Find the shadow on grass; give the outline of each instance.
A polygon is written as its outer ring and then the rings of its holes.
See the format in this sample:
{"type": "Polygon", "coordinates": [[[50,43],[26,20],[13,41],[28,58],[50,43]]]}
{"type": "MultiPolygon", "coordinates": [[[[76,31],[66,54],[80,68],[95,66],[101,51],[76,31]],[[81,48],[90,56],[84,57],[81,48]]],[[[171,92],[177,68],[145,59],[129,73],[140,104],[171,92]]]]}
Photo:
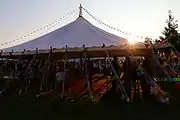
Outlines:
{"type": "Polygon", "coordinates": [[[45,99],[36,100],[35,97],[23,97],[15,98],[11,97],[7,98],[0,98],[0,115],[2,120],[77,120],[75,119],[82,120],[80,119],[93,120],[99,119],[106,120],[153,120],[174,120],[179,119],[178,112],[180,109],[178,106],[180,105],[178,101],[176,99],[176,102],[170,106],[169,107],[163,106],[165,105],[160,104],[154,100],[149,98],[147,100],[141,101],[136,102],[132,104],[126,103],[121,101],[118,96],[114,97],[113,95],[112,97],[111,91],[108,91],[97,104],[87,103],[69,104],[63,104],[59,101],[54,101],[52,102],[51,100],[45,99]]]}

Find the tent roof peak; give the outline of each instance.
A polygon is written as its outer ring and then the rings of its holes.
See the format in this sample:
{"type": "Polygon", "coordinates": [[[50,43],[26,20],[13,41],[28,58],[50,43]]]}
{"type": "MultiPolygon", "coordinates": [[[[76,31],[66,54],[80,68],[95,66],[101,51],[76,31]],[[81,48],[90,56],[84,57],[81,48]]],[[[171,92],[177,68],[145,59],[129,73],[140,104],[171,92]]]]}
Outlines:
{"type": "Polygon", "coordinates": [[[81,4],[80,3],[79,10],[79,17],[82,17],[83,16],[82,11],[83,8],[81,4]]]}

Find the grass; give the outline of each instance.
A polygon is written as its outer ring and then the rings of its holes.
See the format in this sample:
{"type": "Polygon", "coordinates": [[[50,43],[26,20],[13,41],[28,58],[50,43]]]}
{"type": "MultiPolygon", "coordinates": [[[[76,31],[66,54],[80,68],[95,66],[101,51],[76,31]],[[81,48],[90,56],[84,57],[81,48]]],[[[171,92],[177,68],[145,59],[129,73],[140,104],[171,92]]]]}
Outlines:
{"type": "MultiPolygon", "coordinates": [[[[44,99],[36,100],[36,98],[31,95],[23,97],[12,97],[0,98],[0,114],[1,120],[86,120],[101,120],[99,119],[106,120],[178,120],[179,118],[180,105],[179,101],[179,97],[171,106],[167,107],[163,105],[162,105],[155,101],[150,99],[143,101],[145,102],[139,101],[133,104],[129,104],[121,102],[118,98],[114,98],[111,94],[110,92],[107,92],[98,103],[94,105],[92,103],[84,104],[86,103],[70,104],[63,104],[59,101],[52,101],[45,98],[44,99]]],[[[173,91],[178,92],[173,88],[175,87],[168,86],[172,93],[173,91]]]]}

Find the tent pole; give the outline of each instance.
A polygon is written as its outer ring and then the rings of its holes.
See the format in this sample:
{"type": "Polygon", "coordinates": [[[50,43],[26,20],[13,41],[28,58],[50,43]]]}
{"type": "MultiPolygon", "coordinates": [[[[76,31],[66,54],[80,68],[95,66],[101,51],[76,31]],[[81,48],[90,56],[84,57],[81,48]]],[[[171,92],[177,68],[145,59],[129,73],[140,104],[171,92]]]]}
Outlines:
{"type": "MultiPolygon", "coordinates": [[[[12,57],[13,49],[12,52],[9,52],[9,57],[6,59],[5,66],[3,73],[3,81],[4,79],[4,72],[6,72],[7,64],[9,63],[9,59],[12,57]]],[[[8,77],[8,79],[5,83],[4,87],[1,92],[1,94],[5,92],[6,92],[9,79],[8,77]]],[[[9,70],[8,71],[9,73],[9,70]]]]}
{"type": "Polygon", "coordinates": [[[14,66],[15,68],[14,67],[13,79],[15,79],[16,75],[17,71],[18,73],[17,69],[16,69],[21,57],[22,57],[25,51],[25,48],[21,53],[20,59],[19,57],[18,60],[15,64],[14,66]]]}
{"type": "MultiPolygon", "coordinates": [[[[106,80],[107,84],[106,85],[107,90],[108,92],[109,88],[108,82],[109,83],[108,77],[106,73],[106,71],[105,73],[103,72],[104,73],[106,80]]],[[[104,69],[108,69],[106,68],[107,64],[107,57],[105,55],[104,59],[105,65],[103,68],[103,70],[104,72],[104,69]]]]}
{"type": "Polygon", "coordinates": [[[2,68],[3,64],[3,60],[2,55],[3,51],[1,49],[0,55],[2,59],[1,60],[1,67],[0,65],[1,69],[0,68],[1,72],[0,70],[1,77],[0,80],[3,81],[3,69],[2,68]]]}
{"type": "MultiPolygon", "coordinates": [[[[34,56],[33,60],[30,66],[32,66],[32,64],[34,61],[36,65],[36,61],[38,57],[38,48],[36,48],[36,52],[34,56]]],[[[27,86],[26,87],[26,92],[28,88],[31,83],[30,78],[28,78],[27,86]]],[[[29,69],[30,69],[30,68],[29,67],[29,69]]],[[[29,71],[29,70],[28,69],[28,71],[29,71]]],[[[32,75],[32,74],[31,73],[31,75],[32,75]]]]}
{"type": "Polygon", "coordinates": [[[50,52],[49,50],[48,58],[46,62],[45,69],[43,76],[43,78],[41,82],[40,91],[44,90],[43,89],[43,86],[46,87],[48,86],[46,85],[47,83],[48,74],[50,66],[50,62],[52,50],[52,47],[50,47],[50,52]]]}
{"type": "MultiPolygon", "coordinates": [[[[21,52],[21,55],[16,65],[17,66],[19,61],[20,61],[23,55],[24,55],[25,49],[21,52]]],[[[17,87],[19,97],[22,91],[21,84],[20,82],[20,86],[19,91],[17,87]]]]}
{"type": "Polygon", "coordinates": [[[81,54],[80,59],[80,68],[82,74],[83,71],[83,59],[81,54]]]}
{"type": "MultiPolygon", "coordinates": [[[[24,87],[24,91],[26,94],[29,84],[29,78],[23,80],[23,85],[20,89],[18,93],[18,95],[22,95],[21,94],[24,87]]],[[[26,74],[26,76],[29,70],[30,70],[33,63],[36,59],[36,56],[38,49],[36,49],[36,53],[33,57],[29,63],[28,68],[27,66],[26,70],[24,74],[26,74]]],[[[22,55],[24,53],[23,51],[22,55]]]]}
{"type": "Polygon", "coordinates": [[[82,17],[83,16],[82,11],[82,5],[80,3],[79,12],[79,17],[82,17]]]}
{"type": "MultiPolygon", "coordinates": [[[[16,65],[17,66],[19,61],[20,61],[23,55],[24,55],[25,50],[25,48],[22,52],[20,57],[16,65]]],[[[19,93],[21,89],[21,87],[18,93],[19,96],[21,94],[19,93]]]]}
{"type": "MultiPolygon", "coordinates": [[[[8,82],[10,80],[10,77],[11,77],[10,74],[12,70],[10,71],[10,69],[8,68],[8,82]]],[[[12,52],[10,53],[10,60],[12,58],[13,49],[12,49],[12,52]]],[[[8,62],[9,62],[9,61],[8,62]]],[[[9,66],[8,66],[9,67],[9,66]]]]}
{"type": "MultiPolygon", "coordinates": [[[[40,91],[43,91],[43,86],[45,85],[43,85],[45,80],[47,68],[47,60],[43,61],[45,62],[44,74],[43,74],[40,86],[40,91]]],[[[49,55],[48,54],[48,56],[49,56],[49,55]]]]}
{"type": "Polygon", "coordinates": [[[102,64],[100,58],[98,58],[98,73],[102,74],[101,73],[101,68],[100,68],[102,64]]]}
{"type": "MultiPolygon", "coordinates": [[[[10,69],[8,69],[8,77],[9,75],[8,80],[10,80],[10,74],[12,70],[10,72],[10,69]]],[[[13,49],[12,52],[10,54],[10,60],[12,57],[13,49]]]]}
{"type": "Polygon", "coordinates": [[[63,99],[64,95],[64,86],[67,76],[67,56],[68,48],[66,44],[65,56],[63,57],[65,57],[64,60],[64,79],[62,83],[62,88],[61,99],[63,99]]]}
{"type": "Polygon", "coordinates": [[[90,96],[90,98],[92,101],[93,103],[94,101],[94,96],[93,98],[91,87],[89,81],[90,83],[88,73],[89,72],[88,69],[87,59],[86,52],[87,52],[84,44],[83,46],[84,60],[85,66],[84,64],[85,69],[85,73],[88,87],[88,91],[90,96]]]}
{"type": "Polygon", "coordinates": [[[125,88],[124,87],[120,79],[120,76],[118,76],[117,72],[112,64],[110,60],[110,56],[106,48],[105,49],[105,44],[103,44],[102,48],[104,48],[105,53],[106,53],[108,58],[108,62],[110,65],[113,72],[118,80],[117,83],[118,81],[118,86],[121,86],[119,88],[121,91],[123,95],[126,95],[124,96],[128,99],[126,100],[129,101],[129,98],[125,88]]]}
{"type": "Polygon", "coordinates": [[[46,88],[48,88],[48,84],[49,74],[50,69],[52,65],[52,57],[51,59],[52,55],[52,47],[50,47],[50,50],[48,62],[47,75],[46,80],[45,78],[45,82],[46,88]]]}

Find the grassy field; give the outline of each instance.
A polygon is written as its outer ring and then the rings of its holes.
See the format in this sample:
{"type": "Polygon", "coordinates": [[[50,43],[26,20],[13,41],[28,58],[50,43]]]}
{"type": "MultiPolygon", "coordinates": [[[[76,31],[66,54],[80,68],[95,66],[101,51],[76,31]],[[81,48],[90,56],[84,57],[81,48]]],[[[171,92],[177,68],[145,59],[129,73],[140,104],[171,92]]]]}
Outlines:
{"type": "MultiPolygon", "coordinates": [[[[167,107],[155,101],[150,99],[142,101],[139,101],[133,104],[129,104],[121,102],[118,98],[113,98],[110,92],[107,92],[97,104],[88,103],[68,104],[63,104],[59,101],[53,101],[43,98],[39,100],[36,100],[36,98],[30,95],[23,97],[18,97],[0,98],[0,114],[1,120],[85,120],[83,119],[90,120],[101,120],[99,119],[106,120],[180,120],[179,115],[180,107],[179,98],[174,101],[169,107],[167,107]]],[[[172,93],[177,91],[173,88],[175,87],[170,88],[170,86],[168,86],[172,93]]],[[[175,94],[178,95],[178,93],[175,94]]]]}

